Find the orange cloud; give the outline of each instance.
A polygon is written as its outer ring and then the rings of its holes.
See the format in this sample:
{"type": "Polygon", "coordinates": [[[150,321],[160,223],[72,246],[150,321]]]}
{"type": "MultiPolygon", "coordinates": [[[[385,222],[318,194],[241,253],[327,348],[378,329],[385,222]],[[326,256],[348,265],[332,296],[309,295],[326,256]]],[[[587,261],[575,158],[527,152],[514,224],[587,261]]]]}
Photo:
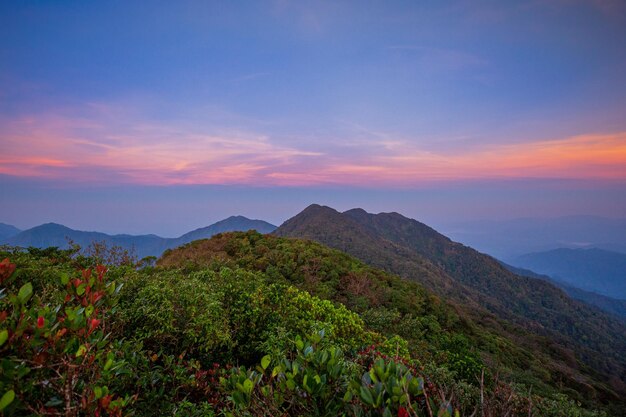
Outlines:
{"type": "Polygon", "coordinates": [[[411,150],[409,146],[394,148],[395,154],[368,158],[368,162],[360,164],[356,161],[329,163],[321,163],[324,169],[315,170],[319,173],[313,177],[307,172],[295,172],[275,174],[271,177],[294,184],[309,184],[332,183],[358,185],[386,185],[409,186],[436,180],[461,180],[539,178],[626,180],[626,132],[603,135],[586,135],[551,141],[529,142],[505,145],[494,145],[462,153],[436,153],[417,150],[411,150]]]}
{"type": "Polygon", "coordinates": [[[547,178],[614,179],[626,179],[626,131],[614,134],[602,135],[586,135],[557,140],[498,145],[466,153],[446,155],[435,155],[420,153],[390,158],[391,165],[398,164],[399,169],[405,169],[410,177],[436,178],[547,178]]]}
{"type": "Polygon", "coordinates": [[[84,119],[72,119],[48,116],[28,118],[2,123],[0,138],[3,150],[0,156],[0,174],[24,177],[36,177],[93,182],[122,182],[144,184],[201,184],[306,185],[332,184],[386,186],[409,186],[437,180],[536,178],[550,178],[626,180],[626,132],[579,136],[562,139],[499,145],[489,145],[463,152],[430,152],[417,148],[415,144],[387,138],[385,143],[348,141],[345,149],[315,152],[277,144],[267,135],[233,131],[205,135],[186,127],[123,123],[121,127],[84,119]]]}

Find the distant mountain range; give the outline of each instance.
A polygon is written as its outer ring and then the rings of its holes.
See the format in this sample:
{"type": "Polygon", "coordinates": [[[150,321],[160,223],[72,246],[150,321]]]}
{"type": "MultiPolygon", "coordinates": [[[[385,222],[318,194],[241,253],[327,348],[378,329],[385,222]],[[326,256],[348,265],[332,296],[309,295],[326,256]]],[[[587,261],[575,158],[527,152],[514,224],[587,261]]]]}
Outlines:
{"type": "Polygon", "coordinates": [[[5,239],[11,237],[20,233],[20,229],[17,228],[11,225],[6,224],[4,223],[0,223],[0,240],[5,239]]]}
{"type": "Polygon", "coordinates": [[[313,205],[280,226],[274,233],[279,236],[310,239],[348,253],[371,265],[419,282],[462,308],[465,314],[483,325],[498,327],[522,345],[532,341],[516,338],[514,329],[505,324],[495,324],[499,318],[523,327],[533,332],[559,341],[558,354],[552,358],[557,362],[573,355],[598,372],[607,376],[606,380],[617,391],[626,392],[624,381],[611,380],[610,375],[624,375],[626,371],[626,327],[621,320],[569,297],[563,291],[547,281],[518,275],[508,270],[492,257],[453,241],[426,225],[396,213],[370,214],[359,208],[340,213],[331,208],[313,205]]]}
{"type": "Polygon", "coordinates": [[[524,218],[500,221],[489,221],[459,222],[442,225],[438,227],[449,237],[509,263],[518,256],[533,252],[540,252],[560,248],[595,248],[626,253],[626,218],[608,218],[593,216],[567,216],[554,218],[524,218]]]}
{"type": "Polygon", "coordinates": [[[616,299],[626,300],[626,254],[598,249],[573,249],[562,248],[544,252],[532,253],[517,257],[509,262],[515,266],[528,269],[546,275],[563,284],[604,295],[616,299]]]}
{"type": "Polygon", "coordinates": [[[539,274],[533,271],[527,269],[516,267],[503,263],[502,264],[512,272],[518,275],[545,280],[551,282],[563,290],[572,298],[581,301],[626,320],[626,300],[614,298],[578,288],[553,278],[547,275],[539,274]]]}
{"type": "Polygon", "coordinates": [[[53,246],[61,248],[68,248],[68,239],[84,248],[95,242],[105,242],[109,245],[116,245],[130,250],[134,250],[139,258],[150,256],[160,256],[165,250],[174,248],[197,239],[209,238],[215,234],[233,231],[245,231],[253,229],[261,233],[269,233],[276,229],[276,226],[261,220],[252,220],[242,216],[232,216],[228,218],[203,228],[196,229],[177,238],[164,238],[153,234],[147,235],[131,235],[123,234],[113,235],[97,232],[78,231],[59,224],[51,223],[44,224],[24,231],[20,231],[12,226],[1,224],[0,233],[6,233],[0,239],[0,244],[23,247],[34,247],[43,248],[53,246]]]}

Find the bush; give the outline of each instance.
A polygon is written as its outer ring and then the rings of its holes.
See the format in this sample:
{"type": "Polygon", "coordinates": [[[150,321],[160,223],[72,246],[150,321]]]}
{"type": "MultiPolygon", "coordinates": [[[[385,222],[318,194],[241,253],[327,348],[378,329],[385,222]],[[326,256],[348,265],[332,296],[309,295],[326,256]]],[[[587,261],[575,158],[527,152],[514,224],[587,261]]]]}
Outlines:
{"type": "Polygon", "coordinates": [[[192,276],[184,278],[177,274],[159,272],[151,275],[135,274],[127,279],[127,284],[121,293],[120,304],[121,312],[120,317],[125,325],[124,334],[131,335],[136,340],[141,340],[144,346],[149,350],[177,355],[184,353],[194,356],[206,357],[210,360],[211,353],[223,348],[227,348],[230,342],[229,325],[218,296],[206,282],[192,276]]]}
{"type": "Polygon", "coordinates": [[[116,355],[107,336],[107,329],[117,293],[120,287],[106,279],[106,268],[100,265],[93,271],[89,269],[74,277],[61,273],[55,281],[57,288],[65,294],[62,303],[54,307],[42,303],[38,295],[34,293],[32,282],[14,283],[20,286],[18,291],[6,291],[15,266],[6,259],[1,263],[0,284],[4,287],[0,292],[0,354],[2,358],[0,370],[0,411],[14,415],[48,414],[63,413],[67,415],[86,414],[96,414],[121,415],[122,409],[132,402],[133,397],[127,393],[116,393],[109,390],[107,384],[124,371],[124,363],[117,360],[116,355]]]}

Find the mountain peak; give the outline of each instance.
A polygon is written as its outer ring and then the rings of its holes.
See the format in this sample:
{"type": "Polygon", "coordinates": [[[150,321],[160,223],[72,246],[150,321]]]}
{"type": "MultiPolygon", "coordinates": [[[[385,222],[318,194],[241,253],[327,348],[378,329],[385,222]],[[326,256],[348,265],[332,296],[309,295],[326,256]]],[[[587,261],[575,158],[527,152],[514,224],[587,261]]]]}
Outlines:
{"type": "Polygon", "coordinates": [[[356,221],[349,216],[339,212],[333,208],[316,204],[311,204],[301,212],[284,222],[274,233],[279,236],[288,236],[296,234],[301,237],[313,240],[319,240],[319,233],[329,233],[334,236],[340,236],[345,234],[349,234],[358,240],[362,240],[366,238],[367,231],[360,226],[356,221]]]}
{"type": "Polygon", "coordinates": [[[276,226],[261,220],[253,220],[241,215],[234,215],[208,226],[196,229],[181,236],[175,239],[176,245],[181,245],[195,240],[208,238],[216,234],[220,233],[236,231],[245,231],[253,229],[263,234],[273,232],[276,228],[276,226]]]}
{"type": "Polygon", "coordinates": [[[45,223],[35,227],[29,230],[73,230],[68,227],[59,223],[49,222],[50,223],[45,223]]]}
{"type": "Polygon", "coordinates": [[[349,210],[343,212],[343,214],[349,215],[362,216],[369,215],[371,214],[361,208],[353,208],[349,210]]]}
{"type": "Polygon", "coordinates": [[[252,221],[252,220],[244,216],[240,215],[232,215],[218,222],[215,223],[218,223],[232,221],[252,221]]]}
{"type": "Polygon", "coordinates": [[[22,231],[21,230],[12,225],[7,224],[3,223],[0,223],[0,239],[5,239],[16,235],[20,233],[22,231]]]}
{"type": "Polygon", "coordinates": [[[299,213],[299,215],[309,214],[330,213],[334,214],[338,214],[340,213],[336,210],[330,207],[317,204],[314,203],[305,208],[302,212],[299,213]]]}

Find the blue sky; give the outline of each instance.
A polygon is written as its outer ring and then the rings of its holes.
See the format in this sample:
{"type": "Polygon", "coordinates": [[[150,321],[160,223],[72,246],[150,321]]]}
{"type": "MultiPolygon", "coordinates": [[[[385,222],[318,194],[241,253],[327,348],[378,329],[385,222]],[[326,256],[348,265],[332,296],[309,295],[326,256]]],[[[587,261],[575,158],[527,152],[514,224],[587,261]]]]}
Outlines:
{"type": "Polygon", "coordinates": [[[2,2],[0,13],[0,188],[14,197],[0,205],[0,220],[26,227],[46,220],[65,221],[58,204],[74,207],[74,225],[112,231],[133,230],[172,234],[232,212],[282,221],[310,201],[348,207],[359,205],[429,218],[580,214],[626,216],[626,51],[626,6],[622,0],[543,0],[538,1],[368,2],[80,2],[76,1],[2,2]],[[120,220],[124,213],[147,212],[132,224],[120,220]],[[124,190],[141,190],[146,205],[124,190]],[[108,210],[96,217],[96,204],[104,204],[108,210]],[[64,204],[47,197],[52,191],[64,204]],[[167,199],[168,211],[157,205],[167,199]],[[174,211],[186,221],[173,220],[174,211]]]}

